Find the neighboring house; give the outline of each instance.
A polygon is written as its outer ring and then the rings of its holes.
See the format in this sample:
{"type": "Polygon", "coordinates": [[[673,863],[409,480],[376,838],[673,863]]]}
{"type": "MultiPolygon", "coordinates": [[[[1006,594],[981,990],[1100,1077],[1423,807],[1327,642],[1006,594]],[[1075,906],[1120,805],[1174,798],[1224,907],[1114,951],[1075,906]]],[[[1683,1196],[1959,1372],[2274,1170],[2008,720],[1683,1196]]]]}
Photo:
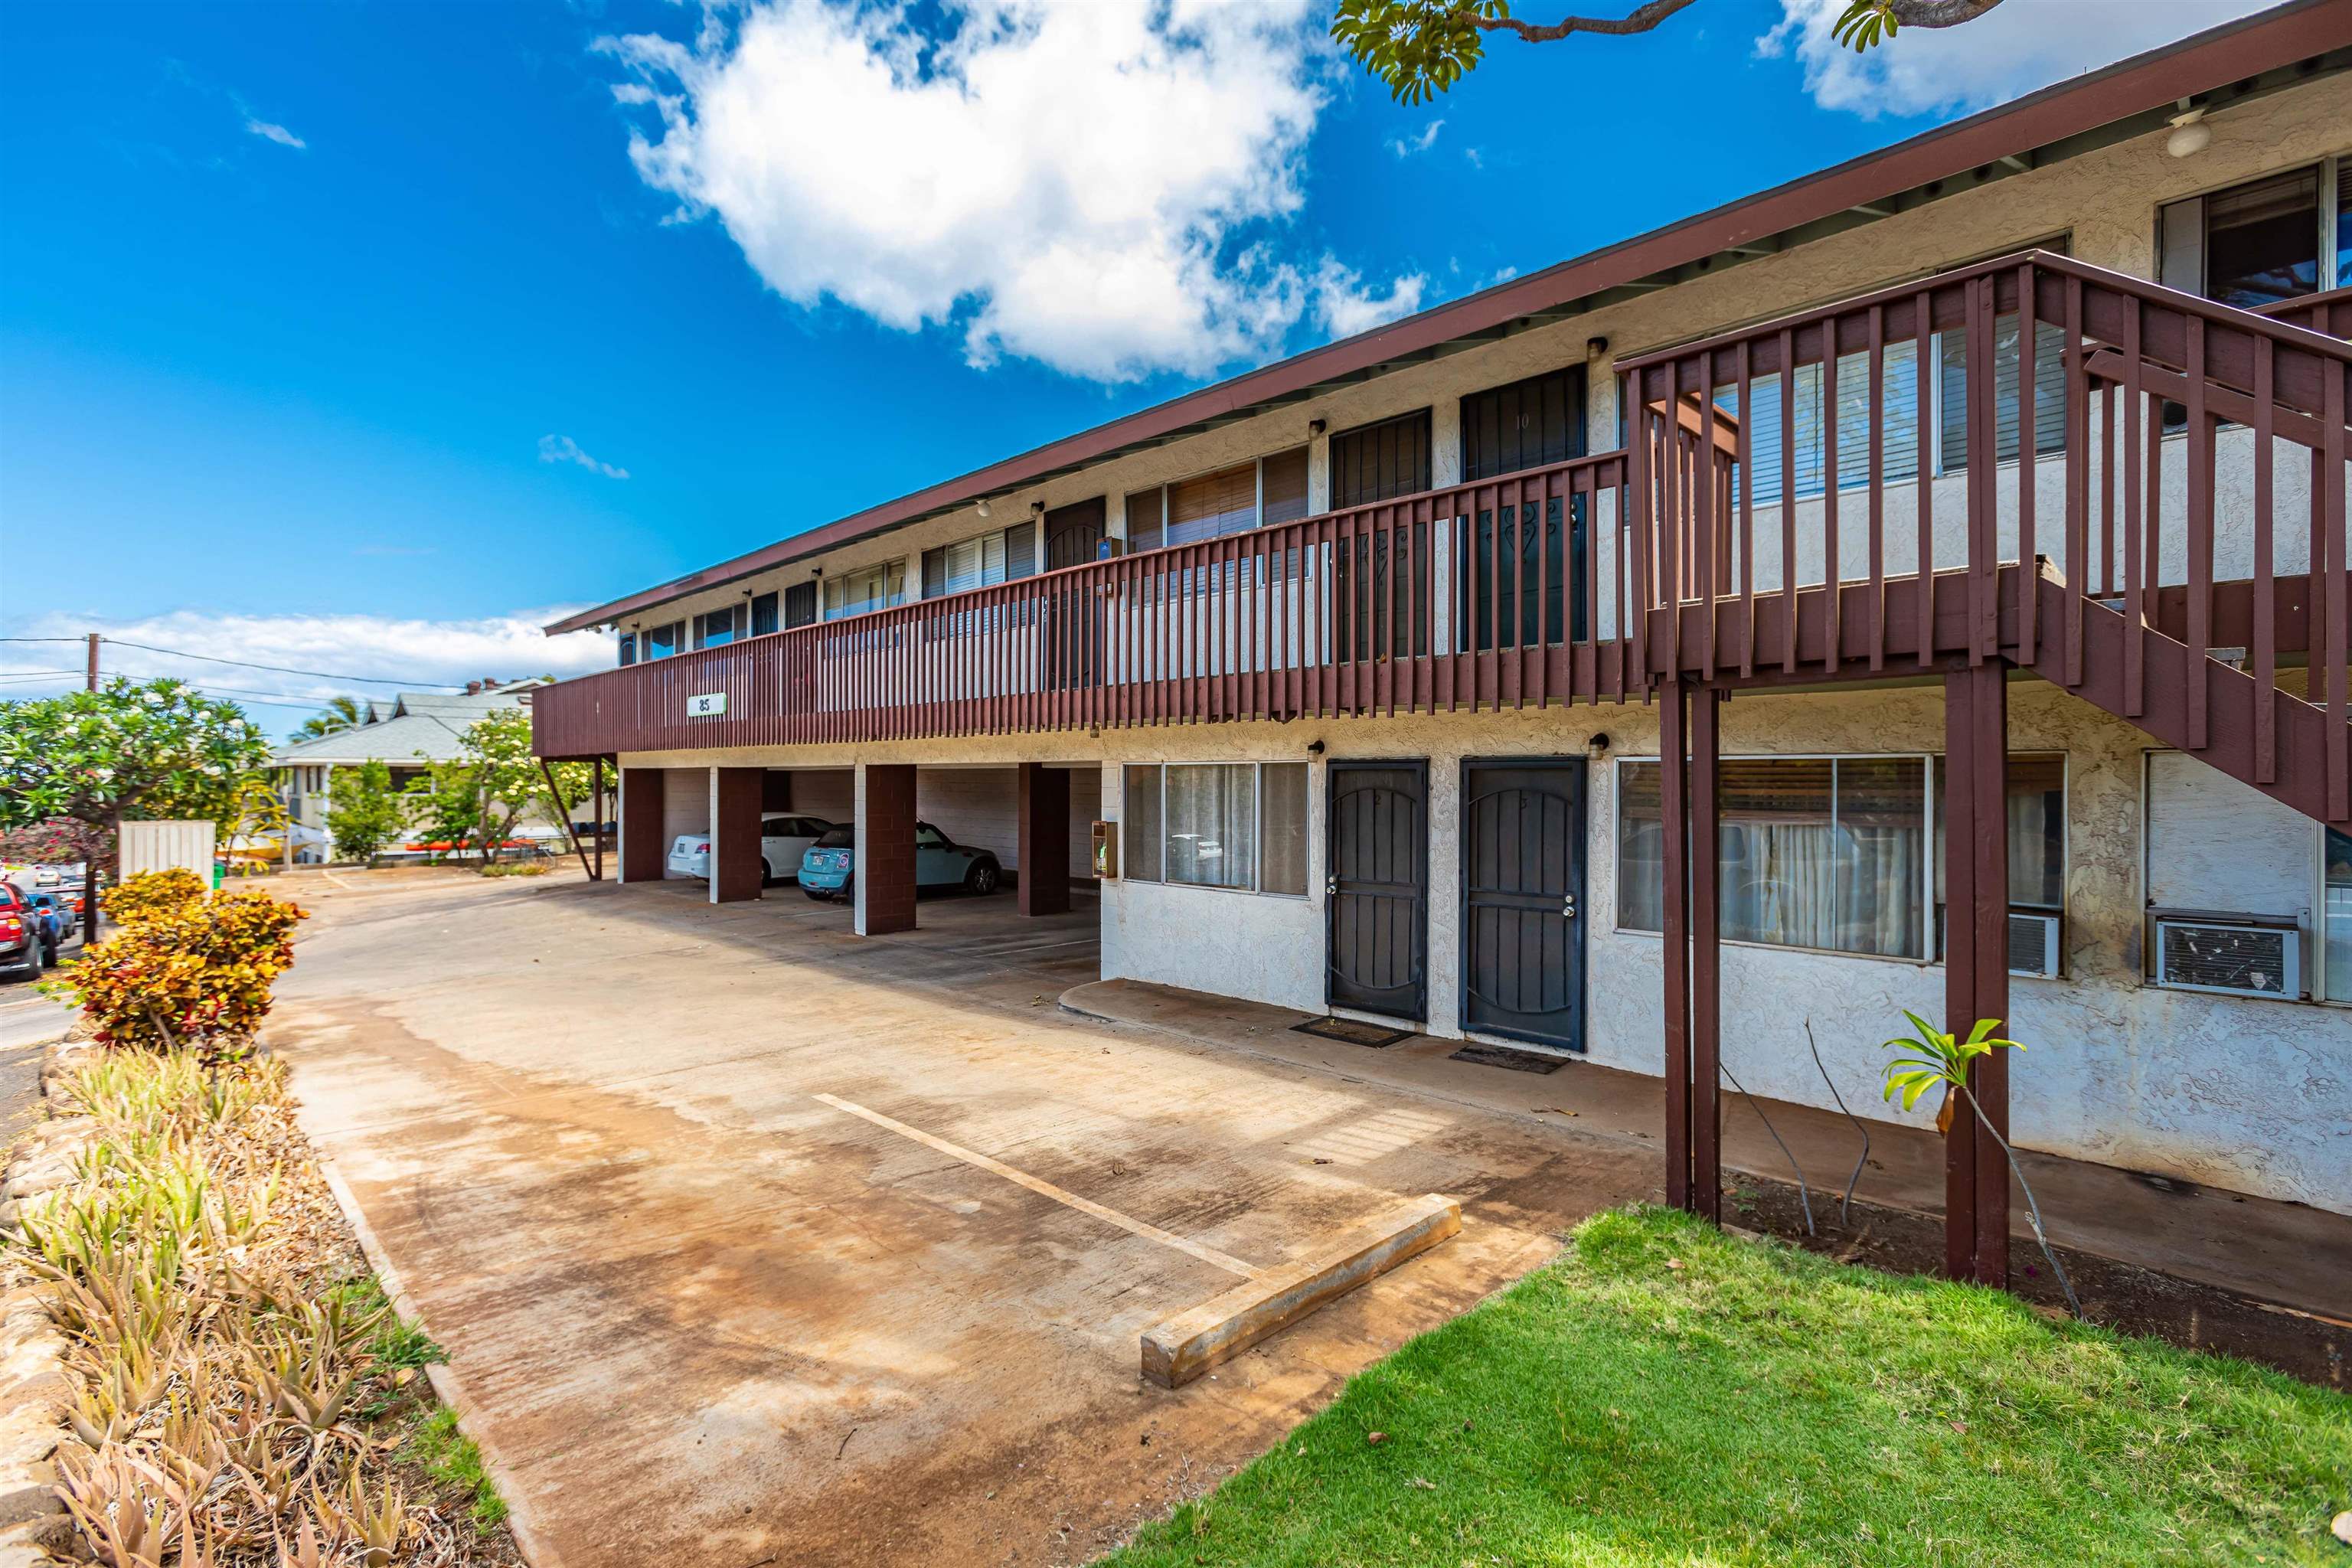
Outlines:
{"type": "MultiPolygon", "coordinates": [[[[1028,911],[1058,908],[1099,818],[1117,862],[1099,889],[1103,974],[1382,1019],[1668,1077],[1670,1188],[1708,1206],[1717,1062],[1752,1092],[1829,1107],[1807,1028],[1847,1106],[1897,1121],[1874,1090],[1901,1012],[2000,1018],[2033,1048],[1983,1088],[2025,1145],[2352,1214],[2352,725],[2347,723],[2346,427],[2352,286],[2352,4],[2315,0],[2206,33],[1727,206],[1020,454],[558,623],[618,630],[622,668],[555,685],[534,700],[541,753],[618,760],[625,880],[657,879],[671,834],[715,830],[714,899],[759,896],[742,871],[763,805],[858,820],[857,930],[913,923],[902,841],[916,816],[1000,853],[1028,911]]],[[[1673,180],[1633,121],[1594,128],[1607,156],[1527,200],[1602,202],[1619,179],[1673,180]]],[[[1960,1271],[1999,1234],[2003,1188],[1969,1208],[1981,1144],[1962,1124],[1951,1158],[1960,1271]]]]}
{"type": "MultiPolygon", "coordinates": [[[[471,681],[464,693],[404,692],[394,698],[369,700],[362,723],[328,735],[288,743],[274,753],[266,765],[275,773],[296,827],[296,862],[319,864],[330,857],[331,847],[325,818],[331,806],[331,784],[335,771],[378,760],[387,763],[394,791],[404,791],[425,776],[430,763],[459,760],[463,735],[471,725],[498,710],[529,707],[530,692],[547,684],[542,678],[506,682],[471,681]]],[[[517,824],[520,837],[544,838],[562,834],[563,827],[531,817],[517,824]]]]}

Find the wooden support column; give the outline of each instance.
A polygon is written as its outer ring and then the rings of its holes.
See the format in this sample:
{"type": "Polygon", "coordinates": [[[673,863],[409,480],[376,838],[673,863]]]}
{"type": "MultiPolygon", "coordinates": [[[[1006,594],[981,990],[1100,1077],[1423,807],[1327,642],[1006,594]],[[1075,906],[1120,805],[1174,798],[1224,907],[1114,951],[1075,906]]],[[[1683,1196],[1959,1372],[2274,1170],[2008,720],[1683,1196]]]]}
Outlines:
{"type": "Polygon", "coordinates": [[[1663,860],[1664,1008],[1666,1201],[1671,1207],[1693,1207],[1693,1173],[1689,975],[1688,775],[1685,760],[1687,752],[1688,684],[1675,679],[1659,686],[1663,860]]]}
{"type": "MultiPolygon", "coordinates": [[[[2007,924],[2009,906],[2005,662],[1995,659],[1946,675],[1946,788],[1944,794],[1946,917],[1946,1028],[1964,1038],[1980,1018],[2009,1022],[2007,924]]],[[[2005,1288],[2008,1278],[2010,1172],[1998,1143],[1965,1103],[1955,1104],[1947,1136],[1947,1272],[1954,1278],[2005,1288]]],[[[2007,1137],[2010,1076],[2006,1052],[1998,1052],[1976,1062],[1969,1081],[1986,1118],[2007,1137]]]]}
{"type": "Polygon", "coordinates": [[[765,771],[762,767],[721,767],[710,769],[711,845],[709,897],[711,904],[760,900],[763,882],[761,846],[761,796],[765,771]]]}
{"type": "Polygon", "coordinates": [[[624,884],[662,880],[666,862],[665,826],[665,771],[658,768],[619,768],[620,879],[624,884]]]}
{"type": "Polygon", "coordinates": [[[593,862],[591,879],[600,882],[604,879],[605,825],[608,820],[604,779],[604,758],[600,754],[592,761],[593,783],[592,791],[593,823],[593,862]]]}
{"type": "Polygon", "coordinates": [[[1690,1066],[1691,1205],[1694,1211],[1719,1224],[1721,1219],[1720,1103],[1720,845],[1718,800],[1720,715],[1724,693],[1700,685],[1689,693],[1689,848],[1691,955],[1690,1066]]]}
{"type": "MultiPolygon", "coordinates": [[[[761,769],[762,782],[761,795],[761,810],[769,813],[790,812],[793,806],[793,773],[783,769],[761,769]]],[[[778,868],[778,872],[781,877],[785,868],[778,868]]]]}
{"type": "Polygon", "coordinates": [[[1017,908],[1024,917],[1065,913],[1071,908],[1069,848],[1070,841],[1070,776],[1068,771],[1031,762],[1019,765],[1017,908]]]}
{"type": "Polygon", "coordinates": [[[913,764],[859,764],[856,768],[856,818],[854,926],[858,935],[879,935],[916,929],[916,880],[917,767],[913,764]]]}

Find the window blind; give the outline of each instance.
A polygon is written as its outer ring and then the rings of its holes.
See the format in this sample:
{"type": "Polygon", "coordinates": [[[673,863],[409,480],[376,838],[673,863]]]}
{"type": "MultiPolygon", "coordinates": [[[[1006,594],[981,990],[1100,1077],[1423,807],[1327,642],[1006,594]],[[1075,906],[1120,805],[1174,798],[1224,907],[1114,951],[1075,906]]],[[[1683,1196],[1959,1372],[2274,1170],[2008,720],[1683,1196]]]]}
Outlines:
{"type": "MultiPolygon", "coordinates": [[[[2053,323],[2036,322],[2033,371],[2037,452],[2063,449],[2065,426],[2064,331],[2053,323]]],[[[1969,369],[1964,333],[1955,331],[1939,334],[1940,402],[1938,413],[1942,473],[1955,473],[1965,468],[1968,459],[1967,391],[1969,369]]],[[[1996,319],[1994,349],[1996,459],[2002,461],[2016,459],[2020,452],[2020,319],[2013,314],[1996,319]]]]}
{"type": "Polygon", "coordinates": [[[1257,466],[1253,462],[1181,482],[1168,488],[1165,544],[1171,546],[1186,544],[1255,527],[1257,503],[1257,466]]]}
{"type": "MultiPolygon", "coordinates": [[[[1916,342],[1885,344],[1882,353],[1882,477],[1889,482],[1914,479],[1918,471],[1918,385],[1916,342]]],[[[1836,369],[1838,480],[1842,490],[1858,490],[1868,484],[1870,472],[1870,367],[1867,351],[1840,356],[1836,369]]],[[[1783,420],[1790,416],[1779,374],[1751,380],[1751,409],[1748,431],[1756,506],[1778,505],[1786,486],[1781,458],[1783,420]]],[[[1800,500],[1825,493],[1826,445],[1822,365],[1798,366],[1795,377],[1793,457],[1796,495],[1800,500]]],[[[1717,405],[1738,416],[1738,387],[1718,389],[1717,405]]]]}
{"type": "Polygon", "coordinates": [[[1262,461],[1263,508],[1255,526],[1268,526],[1298,521],[1307,516],[1307,447],[1301,447],[1266,457],[1262,461]]]}

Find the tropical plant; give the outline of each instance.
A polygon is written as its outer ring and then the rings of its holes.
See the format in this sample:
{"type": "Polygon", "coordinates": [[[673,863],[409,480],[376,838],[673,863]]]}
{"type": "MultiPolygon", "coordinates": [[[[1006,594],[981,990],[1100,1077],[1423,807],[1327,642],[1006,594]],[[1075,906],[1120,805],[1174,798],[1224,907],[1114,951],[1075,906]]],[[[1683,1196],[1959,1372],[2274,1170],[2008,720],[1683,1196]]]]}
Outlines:
{"type": "MultiPolygon", "coordinates": [[[[1623,37],[1649,32],[1693,4],[1695,0],[1646,0],[1621,17],[1569,16],[1548,24],[1514,16],[1512,0],[1339,0],[1329,33],[1367,71],[1390,87],[1397,100],[1417,104],[1446,90],[1480,63],[1488,35],[1509,35],[1528,43],[1554,42],[1580,34],[1623,37]]],[[[1832,26],[1832,36],[1859,53],[1894,37],[1902,26],[1940,28],[1959,26],[1993,9],[2002,0],[1849,0],[1832,26]]]]}
{"type": "Polygon", "coordinates": [[[366,710],[359,700],[348,695],[339,695],[330,699],[322,710],[304,721],[294,732],[296,739],[313,739],[343,732],[360,727],[366,720],[366,710]]]}
{"type": "Polygon", "coordinates": [[[96,1040],[118,1046],[232,1047],[246,1042],[271,1007],[273,980],[292,963],[291,932],[305,913],[299,906],[257,891],[221,892],[173,908],[144,914],[110,940],[90,946],[62,984],[89,1017],[96,1040]]]}
{"type": "Polygon", "coordinates": [[[406,802],[394,790],[389,764],[380,760],[371,760],[359,765],[335,770],[329,785],[330,806],[325,818],[338,858],[373,862],[384,847],[401,835],[406,824],[406,802]]]}
{"type": "Polygon", "coordinates": [[[218,826],[220,843],[236,851],[229,861],[232,873],[241,875],[254,874],[263,869],[263,858],[282,858],[282,851],[259,849],[259,846],[276,839],[281,846],[291,830],[291,818],[280,788],[267,774],[257,772],[246,774],[236,782],[218,826]]]}
{"type": "Polygon", "coordinates": [[[1969,1085],[1970,1063],[2001,1049],[2024,1049],[2019,1042],[1993,1035],[2000,1020],[1979,1018],[1965,1039],[1937,1028],[1917,1015],[1906,1010],[1905,1016],[1914,1026],[1914,1035],[1886,1040],[1885,1048],[1918,1053],[1895,1058],[1885,1067],[1883,1098],[1892,1102],[1899,1094],[1903,1109],[1909,1111],[1925,1093],[1940,1084],[1947,1094],[1937,1120],[1938,1131],[1948,1132],[1955,1103],[1965,1104],[2002,1152],[2025,1196],[2033,1233],[2076,1318],[2083,1315],[2079,1301],[2050,1243],[2033,1192],[2008,1140],[1994,1127],[1969,1085]]]}
{"type": "Polygon", "coordinates": [[[135,874],[109,891],[103,905],[105,912],[120,924],[127,926],[184,912],[188,906],[205,898],[209,891],[201,877],[183,867],[135,874]]]}

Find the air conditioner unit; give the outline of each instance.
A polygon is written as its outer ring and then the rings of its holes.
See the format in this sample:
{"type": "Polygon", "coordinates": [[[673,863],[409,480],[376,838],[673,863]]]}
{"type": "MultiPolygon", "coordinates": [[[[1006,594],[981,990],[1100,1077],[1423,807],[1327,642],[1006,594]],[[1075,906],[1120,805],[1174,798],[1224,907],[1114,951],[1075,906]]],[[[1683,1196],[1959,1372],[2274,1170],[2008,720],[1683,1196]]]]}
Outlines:
{"type": "Polygon", "coordinates": [[[2008,917],[2008,971],[2014,975],[2053,978],[2060,974],[2062,916],[2054,912],[2011,910],[2008,917]]]}
{"type": "Polygon", "coordinates": [[[2154,911],[2156,983],[2164,987],[2231,994],[2293,999],[2301,997],[2301,931],[2294,921],[2271,918],[2193,911],[2154,911]]]}

